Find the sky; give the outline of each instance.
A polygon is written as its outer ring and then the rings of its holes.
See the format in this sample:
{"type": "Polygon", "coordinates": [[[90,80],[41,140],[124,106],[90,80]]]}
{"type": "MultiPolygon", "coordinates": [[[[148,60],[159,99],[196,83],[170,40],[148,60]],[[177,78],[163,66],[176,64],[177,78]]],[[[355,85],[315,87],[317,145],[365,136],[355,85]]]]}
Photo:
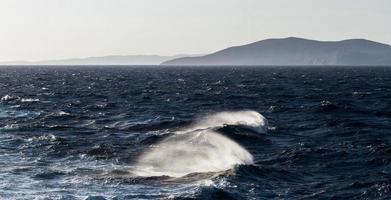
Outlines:
{"type": "Polygon", "coordinates": [[[321,40],[340,40],[354,38],[364,38],[384,43],[391,44],[391,0],[386,0],[0,0],[0,61],[7,61],[24,60],[31,61],[111,55],[166,55],[211,53],[227,47],[241,45],[269,38],[280,38],[292,36],[321,40]]]}

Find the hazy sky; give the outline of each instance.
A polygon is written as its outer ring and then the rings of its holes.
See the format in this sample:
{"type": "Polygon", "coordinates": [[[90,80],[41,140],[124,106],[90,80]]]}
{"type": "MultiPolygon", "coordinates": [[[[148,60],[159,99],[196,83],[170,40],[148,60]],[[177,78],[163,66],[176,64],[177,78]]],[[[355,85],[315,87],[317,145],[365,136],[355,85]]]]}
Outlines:
{"type": "Polygon", "coordinates": [[[323,40],[338,40],[350,38],[365,38],[391,44],[391,0],[0,0],[0,61],[17,60],[40,60],[108,55],[153,54],[170,55],[184,53],[209,53],[229,46],[244,44],[268,38],[274,38],[292,36],[323,40]]]}

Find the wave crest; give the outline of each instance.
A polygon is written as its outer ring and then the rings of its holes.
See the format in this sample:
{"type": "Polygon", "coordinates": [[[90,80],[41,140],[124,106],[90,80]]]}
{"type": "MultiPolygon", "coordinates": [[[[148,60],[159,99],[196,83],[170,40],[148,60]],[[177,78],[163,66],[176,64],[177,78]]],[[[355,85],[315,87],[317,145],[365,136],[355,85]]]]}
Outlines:
{"type": "Polygon", "coordinates": [[[254,111],[236,111],[234,112],[222,112],[210,115],[202,118],[193,125],[179,131],[155,145],[150,149],[141,155],[137,162],[135,169],[133,173],[139,176],[163,176],[180,177],[192,173],[215,172],[224,171],[232,168],[236,165],[249,164],[253,164],[253,156],[247,150],[231,139],[216,132],[215,129],[227,125],[238,125],[256,128],[260,130],[267,130],[267,120],[260,114],[254,111]]]}

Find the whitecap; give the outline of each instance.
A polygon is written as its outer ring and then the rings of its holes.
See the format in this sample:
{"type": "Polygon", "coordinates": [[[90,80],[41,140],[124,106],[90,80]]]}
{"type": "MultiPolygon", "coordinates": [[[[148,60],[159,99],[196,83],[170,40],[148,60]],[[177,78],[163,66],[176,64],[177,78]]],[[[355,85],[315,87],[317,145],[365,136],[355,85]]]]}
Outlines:
{"type": "Polygon", "coordinates": [[[4,126],[5,127],[0,128],[0,130],[14,130],[19,128],[19,125],[17,124],[8,124],[4,126]]]}
{"type": "Polygon", "coordinates": [[[254,111],[238,111],[234,112],[222,112],[210,115],[202,118],[193,125],[176,132],[171,136],[160,142],[154,145],[140,156],[132,172],[139,176],[161,176],[180,177],[192,173],[219,172],[231,169],[237,165],[244,165],[253,164],[253,156],[243,147],[234,141],[223,135],[215,131],[215,129],[226,125],[238,125],[256,128],[263,131],[267,131],[267,120],[260,114],[254,111]]]}
{"type": "Polygon", "coordinates": [[[27,102],[39,102],[40,100],[36,98],[22,98],[21,101],[22,103],[27,102]]]}
{"type": "Polygon", "coordinates": [[[57,138],[56,136],[52,134],[47,134],[49,135],[43,135],[41,136],[28,138],[27,141],[31,142],[34,141],[50,141],[52,142],[56,140],[57,138]]]}
{"type": "Polygon", "coordinates": [[[7,94],[8,95],[3,96],[1,99],[1,101],[7,101],[13,98],[11,96],[7,94]]]}
{"type": "Polygon", "coordinates": [[[71,114],[69,113],[61,110],[59,111],[58,111],[52,114],[55,116],[68,116],[71,114]]]}
{"type": "Polygon", "coordinates": [[[71,114],[63,111],[59,111],[58,114],[58,115],[62,116],[66,116],[71,114]]]}
{"type": "Polygon", "coordinates": [[[257,129],[261,132],[267,131],[268,123],[267,119],[257,112],[248,110],[250,111],[230,111],[220,112],[202,117],[194,124],[179,131],[176,133],[184,133],[202,129],[217,128],[223,127],[227,125],[236,125],[245,126],[257,129]]]}
{"type": "Polygon", "coordinates": [[[2,96],[0,100],[3,101],[10,101],[15,99],[19,99],[19,97],[15,97],[11,95],[6,94],[5,96],[4,94],[3,98],[2,96]]]}

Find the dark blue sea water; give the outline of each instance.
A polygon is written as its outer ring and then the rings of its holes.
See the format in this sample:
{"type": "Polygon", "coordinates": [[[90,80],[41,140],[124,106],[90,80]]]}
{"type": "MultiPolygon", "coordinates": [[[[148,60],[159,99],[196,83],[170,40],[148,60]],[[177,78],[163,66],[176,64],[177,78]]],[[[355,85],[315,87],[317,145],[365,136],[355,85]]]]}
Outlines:
{"type": "Polygon", "coordinates": [[[391,68],[381,67],[164,67],[32,67],[0,67],[0,199],[391,199],[391,68]]]}

